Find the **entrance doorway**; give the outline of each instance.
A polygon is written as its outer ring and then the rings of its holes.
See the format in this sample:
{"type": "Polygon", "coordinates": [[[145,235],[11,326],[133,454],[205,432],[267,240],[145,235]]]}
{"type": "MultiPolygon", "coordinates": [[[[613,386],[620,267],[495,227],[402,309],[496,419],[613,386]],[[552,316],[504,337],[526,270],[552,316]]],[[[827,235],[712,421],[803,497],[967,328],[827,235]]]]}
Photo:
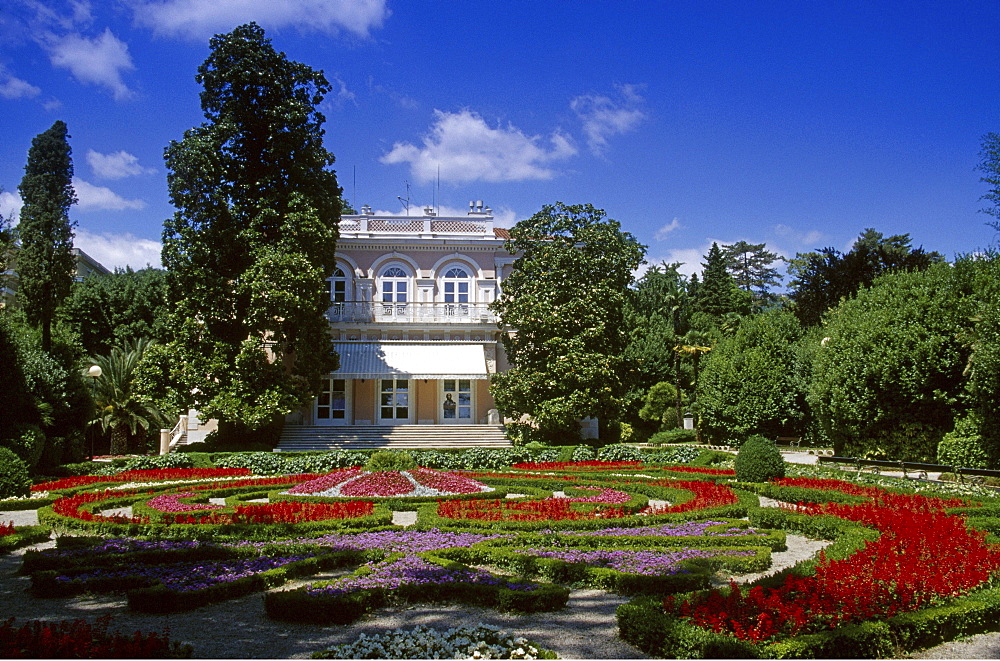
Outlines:
{"type": "Polygon", "coordinates": [[[324,378],[321,383],[321,391],[316,399],[314,420],[316,425],[342,425],[351,424],[348,416],[349,406],[349,395],[350,388],[349,381],[342,379],[336,379],[324,378]]]}
{"type": "Polygon", "coordinates": [[[474,417],[473,402],[473,381],[469,379],[443,379],[441,383],[440,402],[441,420],[442,424],[473,424],[474,417]]]}
{"type": "Polygon", "coordinates": [[[410,396],[410,382],[405,379],[380,379],[379,406],[379,424],[387,425],[398,424],[406,424],[410,422],[411,415],[410,396]]]}

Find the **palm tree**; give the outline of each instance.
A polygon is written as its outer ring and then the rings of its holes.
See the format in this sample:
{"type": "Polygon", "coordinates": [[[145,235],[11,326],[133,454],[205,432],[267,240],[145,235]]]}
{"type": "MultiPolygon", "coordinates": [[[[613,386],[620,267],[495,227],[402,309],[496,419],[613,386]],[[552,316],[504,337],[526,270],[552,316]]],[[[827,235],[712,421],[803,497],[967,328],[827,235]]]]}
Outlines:
{"type": "Polygon", "coordinates": [[[146,350],[154,343],[150,340],[142,338],[112,348],[108,355],[91,357],[92,364],[101,367],[101,376],[96,379],[95,405],[97,410],[92,425],[100,424],[103,432],[111,434],[111,455],[124,454],[130,450],[130,440],[135,440],[141,430],[144,435],[154,423],[158,425],[165,422],[165,416],[152,405],[137,398],[133,390],[135,371],[146,350]]]}

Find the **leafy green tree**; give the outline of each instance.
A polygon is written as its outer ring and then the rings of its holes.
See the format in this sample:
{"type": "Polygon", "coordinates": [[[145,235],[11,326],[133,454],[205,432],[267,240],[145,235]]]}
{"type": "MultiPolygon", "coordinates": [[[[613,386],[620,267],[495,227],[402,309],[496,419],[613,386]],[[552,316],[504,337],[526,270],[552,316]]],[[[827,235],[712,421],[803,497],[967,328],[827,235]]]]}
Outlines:
{"type": "Polygon", "coordinates": [[[179,211],[165,223],[163,261],[169,273],[167,298],[171,308],[171,328],[177,333],[167,352],[173,362],[167,372],[179,394],[199,392],[201,411],[223,424],[239,422],[256,429],[311,400],[321,375],[337,368],[337,357],[329,343],[324,280],[332,274],[342,194],[332,167],[334,156],[323,147],[324,117],[316,108],[331,88],[322,73],[276,52],[260,27],[252,23],[211,39],[211,52],[195,78],[204,87],[200,103],[208,121],[186,132],[182,140],[171,143],[166,151],[170,198],[179,211]]]}
{"type": "Polygon", "coordinates": [[[807,366],[800,361],[797,346],[803,332],[795,316],[784,309],[771,309],[760,314],[744,317],[734,335],[722,339],[704,359],[700,377],[697,397],[702,432],[714,442],[738,445],[754,434],[761,434],[772,439],[779,435],[803,435],[807,419],[806,388],[807,366]]]}
{"type": "Polygon", "coordinates": [[[529,415],[543,434],[573,433],[578,419],[595,415],[605,428],[619,419],[623,393],[624,351],[627,341],[624,325],[628,288],[645,250],[631,234],[622,231],[619,223],[591,205],[566,205],[556,202],[513,227],[507,249],[519,256],[504,284],[502,296],[492,305],[505,327],[512,330],[501,337],[513,368],[494,377],[491,389],[499,409],[512,418],[529,415]]]}
{"type": "Polygon", "coordinates": [[[722,250],[727,260],[727,269],[739,288],[752,296],[756,308],[776,300],[772,288],[780,286],[781,276],[773,264],[785,260],[776,253],[766,250],[766,243],[752,244],[742,240],[732,244],[723,245],[722,250]]]}
{"type": "Polygon", "coordinates": [[[943,256],[936,252],[926,252],[921,248],[912,248],[909,233],[887,237],[869,227],[861,233],[850,251],[845,254],[828,247],[813,252],[797,254],[790,262],[788,271],[792,278],[789,284],[794,313],[804,325],[814,325],[819,323],[824,313],[842,300],[852,297],[860,288],[870,286],[879,275],[895,271],[912,271],[926,269],[932,264],[944,262],[943,256]]]}
{"type": "Polygon", "coordinates": [[[971,352],[967,339],[976,307],[974,283],[961,281],[953,267],[941,263],[924,271],[891,273],[883,276],[851,299],[843,302],[829,314],[821,349],[816,353],[808,399],[821,431],[839,454],[933,462],[938,442],[953,426],[956,415],[962,408],[965,369],[971,352]]]}
{"type": "Polygon", "coordinates": [[[51,328],[58,306],[69,294],[75,268],[73,252],[73,225],[68,214],[70,206],[77,202],[72,184],[73,168],[66,124],[57,120],[51,128],[35,137],[29,150],[25,172],[18,189],[23,202],[18,230],[20,245],[17,256],[17,268],[19,279],[19,295],[30,322],[41,329],[43,350],[48,351],[51,347],[51,328]]]}
{"type": "Polygon", "coordinates": [[[981,160],[978,169],[986,174],[979,180],[990,186],[989,191],[980,198],[990,204],[981,211],[998,219],[987,224],[1000,231],[1000,134],[993,132],[983,135],[980,156],[981,160]]]}
{"type": "Polygon", "coordinates": [[[89,360],[103,371],[95,381],[97,414],[91,424],[100,425],[104,433],[110,434],[110,454],[146,453],[146,438],[148,431],[166,423],[165,416],[141,397],[134,386],[137,368],[152,341],[141,338],[113,348],[107,355],[95,356],[89,360]]]}
{"type": "Polygon", "coordinates": [[[167,311],[166,294],[167,272],[161,269],[148,268],[137,271],[127,268],[108,274],[92,274],[74,285],[70,296],[65,302],[60,312],[61,316],[79,337],[85,351],[90,354],[107,353],[113,345],[143,337],[163,340],[167,339],[167,311]]]}
{"type": "Polygon", "coordinates": [[[643,406],[639,413],[639,417],[644,420],[655,424],[655,431],[678,428],[682,426],[682,418],[676,405],[677,401],[683,399],[683,394],[672,383],[665,381],[653,385],[648,391],[645,397],[643,406]]]}

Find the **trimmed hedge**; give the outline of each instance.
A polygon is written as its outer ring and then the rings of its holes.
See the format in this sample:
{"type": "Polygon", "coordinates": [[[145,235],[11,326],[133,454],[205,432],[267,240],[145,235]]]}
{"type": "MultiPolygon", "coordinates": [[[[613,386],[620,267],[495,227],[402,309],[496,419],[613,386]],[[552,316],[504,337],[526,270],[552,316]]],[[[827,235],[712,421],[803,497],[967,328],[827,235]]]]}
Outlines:
{"type": "Polygon", "coordinates": [[[0,536],[0,555],[4,554],[21,547],[43,542],[47,541],[51,535],[51,530],[46,526],[16,526],[14,534],[0,536]]]}

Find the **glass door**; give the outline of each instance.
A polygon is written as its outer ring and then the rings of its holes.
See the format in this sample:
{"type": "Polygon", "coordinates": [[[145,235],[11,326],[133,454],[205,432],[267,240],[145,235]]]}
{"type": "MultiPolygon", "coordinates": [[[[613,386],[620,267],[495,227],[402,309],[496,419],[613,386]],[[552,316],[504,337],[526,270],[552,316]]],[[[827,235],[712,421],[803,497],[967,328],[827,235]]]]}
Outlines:
{"type": "Polygon", "coordinates": [[[316,399],[314,420],[316,425],[340,425],[349,424],[348,416],[349,388],[348,380],[342,379],[331,379],[327,378],[322,380],[320,393],[316,399]]]}
{"type": "Polygon", "coordinates": [[[445,379],[441,381],[442,386],[441,395],[441,420],[443,424],[473,424],[473,381],[468,379],[445,379]]]}
{"type": "Polygon", "coordinates": [[[409,381],[405,379],[380,379],[379,405],[379,418],[380,424],[407,424],[410,419],[410,404],[409,400],[410,394],[409,381]]]}

